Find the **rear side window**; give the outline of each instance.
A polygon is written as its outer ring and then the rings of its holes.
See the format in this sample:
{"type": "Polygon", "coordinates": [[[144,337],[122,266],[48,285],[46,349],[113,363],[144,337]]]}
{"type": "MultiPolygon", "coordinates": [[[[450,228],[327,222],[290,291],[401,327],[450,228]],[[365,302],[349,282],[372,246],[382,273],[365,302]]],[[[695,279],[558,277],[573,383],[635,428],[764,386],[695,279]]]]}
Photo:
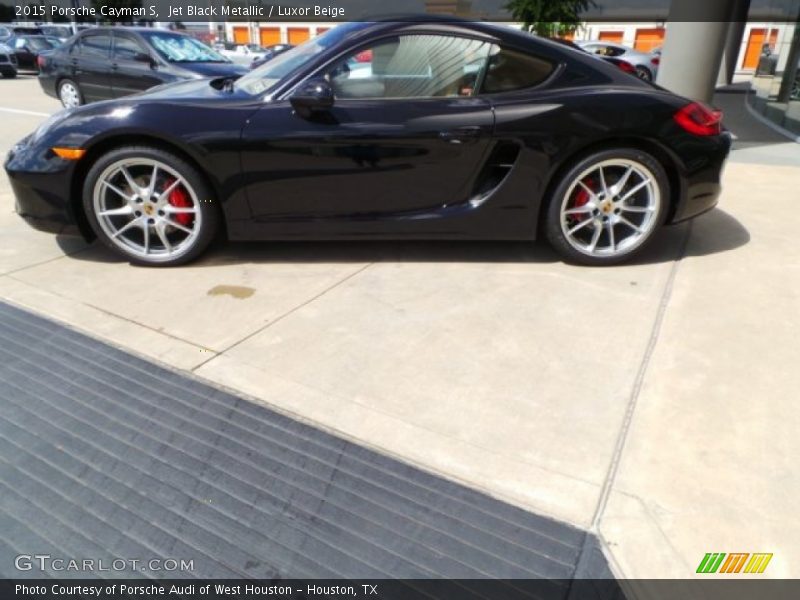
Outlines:
{"type": "Polygon", "coordinates": [[[490,57],[485,78],[480,93],[489,94],[515,91],[536,86],[546,80],[554,72],[555,64],[541,58],[511,49],[494,47],[495,49],[490,57]]]}
{"type": "Polygon", "coordinates": [[[111,39],[110,35],[104,34],[98,35],[87,35],[82,39],[81,48],[81,55],[84,57],[103,59],[107,59],[109,55],[111,43],[111,39]]]}

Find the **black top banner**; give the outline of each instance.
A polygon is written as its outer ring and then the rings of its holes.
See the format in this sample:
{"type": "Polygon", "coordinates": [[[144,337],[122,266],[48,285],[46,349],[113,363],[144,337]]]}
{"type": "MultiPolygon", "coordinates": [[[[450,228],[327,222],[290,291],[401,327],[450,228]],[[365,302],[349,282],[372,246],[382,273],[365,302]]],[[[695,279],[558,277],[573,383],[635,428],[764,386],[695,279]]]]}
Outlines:
{"type": "MultiPolygon", "coordinates": [[[[366,21],[390,18],[399,20],[426,15],[451,15],[473,20],[514,21],[513,16],[507,6],[510,0],[0,0],[0,22],[21,21],[83,21],[87,22],[120,21],[190,22],[261,21],[307,22],[334,21],[366,21]]],[[[704,0],[692,3],[669,0],[594,0],[580,16],[586,21],[719,21],[719,6],[748,0],[704,0]]],[[[749,19],[770,22],[796,21],[800,15],[800,0],[749,0],[749,19]]]]}

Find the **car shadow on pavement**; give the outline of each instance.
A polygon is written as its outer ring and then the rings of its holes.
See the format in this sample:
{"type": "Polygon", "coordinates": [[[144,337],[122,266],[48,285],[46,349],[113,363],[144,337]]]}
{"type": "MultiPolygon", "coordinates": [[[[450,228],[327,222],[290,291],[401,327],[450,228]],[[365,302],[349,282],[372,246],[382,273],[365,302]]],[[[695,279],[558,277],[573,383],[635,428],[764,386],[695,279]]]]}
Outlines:
{"type": "MultiPolygon", "coordinates": [[[[520,241],[464,241],[460,240],[440,241],[401,240],[397,241],[334,241],[216,242],[200,260],[190,264],[187,268],[204,268],[239,264],[290,263],[360,263],[383,262],[428,263],[519,263],[542,264],[559,262],[559,258],[543,240],[535,243],[520,241]]],[[[749,234],[739,221],[723,210],[717,209],[697,219],[685,254],[692,256],[700,256],[729,251],[744,245],[750,240],[749,234]],[[702,237],[696,232],[702,227],[702,237]]],[[[675,260],[681,250],[689,224],[684,223],[659,230],[651,246],[631,263],[636,265],[664,263],[675,260]]],[[[84,251],[68,253],[73,259],[107,263],[126,262],[96,242],[84,251]]],[[[59,245],[66,250],[70,238],[59,238],[59,245]]]]}

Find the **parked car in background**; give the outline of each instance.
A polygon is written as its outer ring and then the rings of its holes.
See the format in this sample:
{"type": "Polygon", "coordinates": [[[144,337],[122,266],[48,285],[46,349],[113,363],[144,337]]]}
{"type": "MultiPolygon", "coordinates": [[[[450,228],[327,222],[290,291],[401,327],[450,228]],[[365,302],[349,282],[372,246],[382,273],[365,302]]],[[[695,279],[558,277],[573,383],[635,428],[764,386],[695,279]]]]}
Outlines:
{"type": "Polygon", "coordinates": [[[72,25],[67,25],[51,24],[49,25],[42,25],[41,28],[44,35],[53,38],[58,39],[60,44],[68,40],[73,34],[72,25]]]}
{"type": "Polygon", "coordinates": [[[548,38],[553,41],[583,53],[589,54],[596,59],[612,64],[621,70],[631,75],[638,76],[636,69],[633,65],[622,59],[596,54],[591,54],[582,47],[571,41],[560,38],[548,38]]]}
{"type": "Polygon", "coordinates": [[[0,74],[6,78],[14,78],[17,74],[17,61],[15,53],[11,48],[4,44],[0,43],[0,74]]]}
{"type": "Polygon", "coordinates": [[[11,48],[15,53],[19,70],[38,70],[37,62],[37,58],[41,52],[54,49],[56,45],[44,35],[18,34],[16,33],[4,43],[11,48]]]}
{"type": "Polygon", "coordinates": [[[39,81],[45,93],[60,99],[64,107],[74,107],[86,103],[134,94],[158,85],[182,80],[212,77],[237,77],[247,72],[247,68],[233,63],[203,43],[185,34],[154,28],[101,27],[84,30],[56,50],[41,56],[39,81]]]}
{"type": "Polygon", "coordinates": [[[623,45],[604,41],[578,41],[576,43],[589,53],[600,55],[600,56],[621,59],[634,66],[636,70],[637,75],[642,79],[649,82],[655,81],[660,63],[660,55],[653,53],[646,53],[638,51],[623,45]]]}
{"type": "Polygon", "coordinates": [[[255,69],[270,60],[294,47],[293,45],[287,44],[276,44],[265,48],[264,49],[264,55],[260,58],[254,59],[250,66],[251,69],[255,69]]]}
{"type": "Polygon", "coordinates": [[[222,55],[236,63],[250,66],[254,60],[262,59],[265,55],[265,49],[256,44],[239,44],[226,42],[224,43],[219,43],[214,46],[217,51],[222,55]]]}

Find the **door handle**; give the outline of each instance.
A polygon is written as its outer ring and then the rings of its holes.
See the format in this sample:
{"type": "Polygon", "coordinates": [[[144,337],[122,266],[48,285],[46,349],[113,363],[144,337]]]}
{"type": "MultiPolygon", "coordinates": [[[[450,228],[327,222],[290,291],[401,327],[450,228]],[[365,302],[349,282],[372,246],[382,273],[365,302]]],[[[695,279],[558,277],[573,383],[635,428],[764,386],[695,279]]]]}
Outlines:
{"type": "Polygon", "coordinates": [[[471,140],[474,140],[480,136],[481,132],[481,126],[467,126],[449,130],[442,131],[438,134],[441,140],[456,144],[471,140]]]}

